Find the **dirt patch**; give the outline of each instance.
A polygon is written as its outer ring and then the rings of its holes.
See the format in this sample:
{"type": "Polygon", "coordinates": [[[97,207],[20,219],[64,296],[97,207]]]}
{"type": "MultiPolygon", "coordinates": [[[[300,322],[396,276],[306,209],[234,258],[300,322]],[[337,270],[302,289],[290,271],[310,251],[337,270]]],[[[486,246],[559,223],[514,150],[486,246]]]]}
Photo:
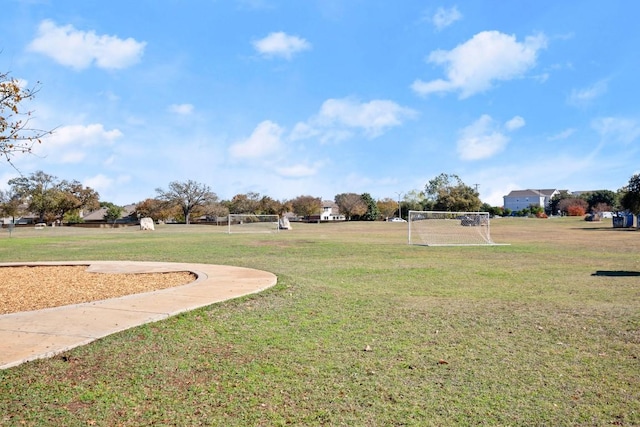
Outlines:
{"type": "Polygon", "coordinates": [[[189,272],[107,274],[87,272],[87,266],[12,266],[10,267],[0,267],[0,314],[5,314],[94,301],[163,289],[186,284],[196,280],[196,275],[189,272]]]}

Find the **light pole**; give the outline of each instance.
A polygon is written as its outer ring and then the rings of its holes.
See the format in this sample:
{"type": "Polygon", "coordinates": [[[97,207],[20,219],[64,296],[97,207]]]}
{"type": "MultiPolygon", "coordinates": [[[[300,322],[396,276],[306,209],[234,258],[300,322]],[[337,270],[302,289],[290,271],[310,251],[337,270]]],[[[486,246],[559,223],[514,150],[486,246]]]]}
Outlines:
{"type": "Polygon", "coordinates": [[[396,193],[398,196],[398,218],[402,218],[401,215],[401,198],[402,192],[396,192],[396,193]]]}

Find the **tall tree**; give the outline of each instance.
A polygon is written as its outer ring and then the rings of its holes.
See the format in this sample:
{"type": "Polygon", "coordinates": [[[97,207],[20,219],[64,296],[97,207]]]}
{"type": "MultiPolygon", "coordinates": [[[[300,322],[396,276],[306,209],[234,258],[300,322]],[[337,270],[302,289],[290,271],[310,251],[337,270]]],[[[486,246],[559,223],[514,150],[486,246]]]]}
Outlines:
{"type": "Polygon", "coordinates": [[[20,197],[14,192],[10,190],[0,190],[0,216],[5,217],[11,217],[13,222],[15,222],[15,218],[22,213],[22,201],[20,197]]]}
{"type": "Polygon", "coordinates": [[[380,212],[376,203],[369,193],[364,193],[360,196],[367,207],[366,211],[363,216],[363,219],[369,221],[374,221],[378,219],[380,215],[380,212]]]}
{"type": "Polygon", "coordinates": [[[227,205],[218,201],[209,203],[204,206],[204,213],[209,221],[215,219],[217,222],[219,218],[223,217],[227,217],[229,214],[229,210],[227,205]]]}
{"type": "Polygon", "coordinates": [[[363,199],[361,195],[354,193],[342,193],[335,196],[334,200],[338,207],[341,214],[345,215],[347,220],[351,220],[351,216],[360,216],[364,215],[367,211],[367,205],[363,199]]]}
{"type": "Polygon", "coordinates": [[[385,198],[377,201],[377,206],[380,213],[384,218],[392,217],[396,211],[397,213],[399,206],[398,201],[391,198],[385,198]]]}
{"type": "Polygon", "coordinates": [[[158,199],[152,198],[148,198],[138,203],[135,208],[135,215],[139,218],[149,217],[156,221],[165,221],[172,217],[174,212],[174,208],[169,207],[167,203],[158,199]]]}
{"type": "Polygon", "coordinates": [[[405,193],[401,202],[401,211],[406,213],[410,210],[434,210],[435,199],[431,199],[426,195],[424,191],[419,191],[414,189],[405,193]]]}
{"type": "Polygon", "coordinates": [[[562,211],[559,209],[559,205],[562,200],[572,198],[574,197],[566,190],[562,190],[552,197],[549,203],[550,214],[555,215],[562,211]]]}
{"type": "Polygon", "coordinates": [[[170,206],[176,206],[181,209],[186,224],[190,224],[190,216],[197,210],[203,208],[208,204],[217,201],[217,195],[206,185],[190,180],[184,182],[174,181],[170,183],[167,190],[157,188],[156,191],[159,199],[165,202],[170,206]]]}
{"type": "Polygon", "coordinates": [[[268,196],[263,196],[259,201],[258,208],[258,212],[256,212],[260,214],[271,215],[278,215],[283,213],[284,209],[282,203],[268,196]]]}
{"type": "Polygon", "coordinates": [[[38,215],[40,222],[51,222],[57,219],[62,221],[67,213],[77,213],[83,209],[95,209],[99,207],[99,194],[89,187],[84,187],[79,181],[59,181],[57,177],[47,174],[42,171],[38,171],[28,176],[23,176],[9,180],[9,184],[15,193],[26,201],[28,211],[38,215]]]}
{"type": "Polygon", "coordinates": [[[89,187],[84,187],[79,181],[62,181],[56,186],[57,190],[56,203],[56,216],[62,220],[67,213],[78,213],[84,209],[93,210],[100,207],[99,199],[99,195],[96,191],[89,187]]]}
{"type": "Polygon", "coordinates": [[[321,198],[307,195],[303,195],[295,198],[290,201],[291,206],[295,214],[304,218],[310,217],[311,215],[320,214],[322,207],[322,202],[321,198]]]}
{"type": "Polygon", "coordinates": [[[618,204],[618,199],[616,193],[610,190],[598,190],[586,194],[585,200],[588,202],[588,211],[596,210],[597,205],[599,208],[597,209],[602,209],[610,211],[614,209],[618,204]]]}
{"type": "Polygon", "coordinates": [[[47,221],[52,221],[56,216],[58,190],[57,186],[58,184],[57,177],[47,174],[42,171],[37,171],[28,176],[23,176],[9,180],[8,184],[12,187],[13,191],[26,201],[28,210],[37,215],[40,222],[47,221]]]}
{"type": "Polygon", "coordinates": [[[33,88],[24,88],[20,81],[17,79],[10,77],[9,73],[4,72],[0,74],[0,156],[3,156],[10,163],[14,155],[18,153],[26,153],[31,152],[33,145],[41,142],[41,138],[53,132],[51,131],[44,131],[32,127],[30,123],[32,115],[32,111],[25,111],[21,109],[21,103],[33,99],[38,90],[37,86],[33,88]]]}
{"type": "Polygon", "coordinates": [[[629,180],[627,186],[623,190],[623,194],[620,203],[623,208],[636,215],[640,215],[640,174],[634,174],[629,180]]]}
{"type": "Polygon", "coordinates": [[[455,174],[448,174],[442,173],[428,182],[425,187],[425,192],[427,197],[434,202],[434,209],[445,211],[474,211],[478,210],[482,204],[478,192],[466,184],[455,174]]]}
{"type": "Polygon", "coordinates": [[[249,192],[245,194],[236,194],[228,204],[229,212],[235,214],[257,214],[260,208],[260,194],[253,192],[249,192]]]}

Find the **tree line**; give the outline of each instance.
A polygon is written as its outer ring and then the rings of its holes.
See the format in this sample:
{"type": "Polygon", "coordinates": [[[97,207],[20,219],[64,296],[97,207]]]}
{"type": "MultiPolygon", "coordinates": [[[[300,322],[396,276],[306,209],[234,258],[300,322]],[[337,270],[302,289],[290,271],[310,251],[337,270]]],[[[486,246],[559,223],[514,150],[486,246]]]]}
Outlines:
{"type": "MultiPolygon", "coordinates": [[[[276,200],[269,196],[253,192],[235,195],[229,200],[220,200],[216,194],[208,185],[191,180],[170,182],[166,188],[157,188],[155,197],[146,199],[136,204],[132,219],[150,217],[157,221],[173,220],[189,224],[195,220],[214,221],[229,214],[267,214],[278,215],[293,213],[299,217],[309,219],[315,216],[319,219],[324,207],[322,198],[306,195],[302,195],[289,200],[276,200]]],[[[119,220],[125,208],[100,199],[99,193],[75,180],[62,180],[41,170],[28,175],[8,180],[9,190],[0,190],[0,216],[16,218],[29,213],[34,214],[39,222],[64,224],[83,222],[83,214],[105,207],[104,221],[115,221],[119,220]]],[[[336,195],[333,201],[346,220],[374,221],[394,217],[406,217],[409,210],[466,211],[486,211],[494,215],[507,215],[512,214],[501,207],[492,206],[481,202],[477,190],[466,184],[457,175],[442,173],[429,181],[421,191],[415,190],[406,193],[402,199],[385,198],[376,200],[368,193],[341,193],[336,195]]],[[[543,207],[532,206],[515,214],[521,215],[540,215],[560,212],[567,215],[597,214],[601,212],[625,210],[640,215],[640,175],[633,175],[626,186],[616,192],[608,190],[598,190],[577,196],[564,191],[553,197],[545,213],[543,207]]]]}
{"type": "MultiPolygon", "coordinates": [[[[171,182],[166,188],[156,188],[156,197],[148,198],[136,204],[133,214],[136,218],[150,217],[158,221],[174,220],[188,224],[196,219],[212,220],[232,214],[282,214],[290,212],[307,219],[322,214],[324,201],[319,197],[302,195],[289,200],[276,200],[269,196],[253,192],[235,195],[229,200],[220,200],[216,194],[208,185],[191,180],[171,182]]],[[[83,222],[83,214],[105,207],[104,221],[117,221],[125,209],[110,202],[100,200],[99,192],[76,181],[61,180],[41,170],[26,176],[8,180],[9,190],[0,191],[0,213],[4,217],[16,218],[29,213],[34,214],[39,222],[75,223],[83,222]]],[[[409,209],[477,210],[481,205],[478,194],[463,183],[456,175],[442,175],[429,182],[424,192],[414,192],[415,199],[408,193],[402,202],[387,198],[376,200],[368,193],[339,193],[333,200],[346,220],[359,220],[374,221],[400,215],[403,209],[405,216],[409,209]]]]}

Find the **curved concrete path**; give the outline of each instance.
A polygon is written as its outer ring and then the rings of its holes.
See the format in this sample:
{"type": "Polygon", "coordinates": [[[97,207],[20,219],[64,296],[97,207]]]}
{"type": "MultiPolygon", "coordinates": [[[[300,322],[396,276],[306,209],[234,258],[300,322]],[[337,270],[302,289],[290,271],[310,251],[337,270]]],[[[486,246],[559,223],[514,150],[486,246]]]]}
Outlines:
{"type": "Polygon", "coordinates": [[[0,268],[7,266],[70,265],[88,265],[87,271],[106,273],[153,273],[187,271],[197,274],[197,280],[188,284],[167,289],[92,302],[11,314],[0,315],[0,369],[6,369],[34,359],[51,357],[57,354],[117,332],[147,323],[165,319],[176,314],[230,299],[258,292],[275,285],[277,280],[274,274],[258,270],[229,266],[201,264],[149,262],[94,261],[75,261],[69,262],[0,263],[0,268]]]}

